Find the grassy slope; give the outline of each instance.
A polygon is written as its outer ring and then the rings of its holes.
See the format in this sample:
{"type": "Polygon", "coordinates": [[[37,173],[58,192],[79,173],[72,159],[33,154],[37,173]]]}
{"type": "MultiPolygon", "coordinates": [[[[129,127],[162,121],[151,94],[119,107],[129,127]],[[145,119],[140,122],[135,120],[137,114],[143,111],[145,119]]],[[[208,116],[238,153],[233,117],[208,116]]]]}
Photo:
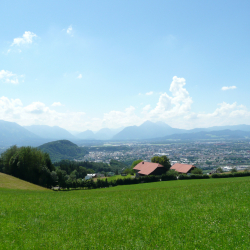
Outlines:
{"type": "Polygon", "coordinates": [[[61,192],[42,192],[14,190],[0,190],[0,229],[1,249],[249,249],[250,241],[250,177],[243,177],[239,178],[172,181],[124,186],[102,189],[83,191],[61,192]]]}
{"type": "Polygon", "coordinates": [[[7,189],[17,189],[30,190],[45,191],[48,190],[44,188],[22,180],[12,176],[2,173],[0,173],[0,191],[2,188],[7,189]]]}

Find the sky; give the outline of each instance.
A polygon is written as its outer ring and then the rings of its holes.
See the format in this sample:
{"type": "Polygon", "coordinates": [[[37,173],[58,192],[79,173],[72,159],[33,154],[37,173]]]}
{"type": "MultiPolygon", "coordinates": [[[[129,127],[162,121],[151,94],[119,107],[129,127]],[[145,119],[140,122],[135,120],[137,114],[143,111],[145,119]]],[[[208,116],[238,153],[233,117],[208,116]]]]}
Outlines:
{"type": "Polygon", "coordinates": [[[116,128],[141,124],[147,120],[154,122],[162,121],[173,127],[189,129],[200,127],[245,124],[250,124],[250,0],[219,0],[215,1],[185,0],[139,0],[135,1],[125,0],[60,1],[56,0],[31,1],[27,0],[19,1],[8,0],[1,3],[0,14],[1,31],[0,42],[0,119],[17,123],[23,126],[34,125],[59,126],[71,131],[84,131],[88,129],[96,131],[102,128],[116,128]]]}

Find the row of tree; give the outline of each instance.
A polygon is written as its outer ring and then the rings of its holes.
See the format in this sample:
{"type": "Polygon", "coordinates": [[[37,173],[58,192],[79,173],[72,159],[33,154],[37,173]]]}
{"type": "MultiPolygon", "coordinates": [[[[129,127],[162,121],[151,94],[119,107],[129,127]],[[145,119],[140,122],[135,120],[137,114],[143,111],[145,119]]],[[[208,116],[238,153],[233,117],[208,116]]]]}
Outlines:
{"type": "Polygon", "coordinates": [[[32,147],[22,147],[12,146],[3,153],[2,154],[0,160],[0,172],[2,172],[16,177],[29,182],[49,188],[56,185],[61,184],[65,186],[65,183],[73,183],[83,179],[87,174],[99,172],[104,174],[108,172],[114,172],[117,173],[127,166],[122,163],[115,160],[111,160],[110,164],[104,163],[100,163],[84,161],[76,161],[64,160],[57,162],[53,165],[50,158],[49,154],[42,151],[36,148],[32,147]]]}
{"type": "Polygon", "coordinates": [[[18,148],[17,146],[12,146],[3,153],[2,153],[0,161],[0,170],[5,173],[16,177],[29,182],[46,187],[51,187],[56,182],[57,176],[54,166],[51,161],[49,155],[35,148],[31,147],[22,147],[18,148]]]}

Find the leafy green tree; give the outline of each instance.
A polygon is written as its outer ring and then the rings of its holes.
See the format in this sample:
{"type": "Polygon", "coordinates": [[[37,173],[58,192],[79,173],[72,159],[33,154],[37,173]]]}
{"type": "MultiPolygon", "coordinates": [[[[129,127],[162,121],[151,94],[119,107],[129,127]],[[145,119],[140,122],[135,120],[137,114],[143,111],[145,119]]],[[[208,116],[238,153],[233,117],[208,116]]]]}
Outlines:
{"type": "Polygon", "coordinates": [[[237,171],[236,167],[234,167],[233,169],[232,167],[231,173],[236,173],[237,171]]]}
{"type": "Polygon", "coordinates": [[[202,170],[200,168],[196,168],[192,170],[191,173],[192,174],[203,174],[202,170]]]}
{"type": "Polygon", "coordinates": [[[216,172],[217,171],[219,173],[223,173],[223,170],[221,167],[217,168],[216,172]]]}
{"type": "Polygon", "coordinates": [[[51,177],[53,181],[54,185],[58,180],[58,176],[56,172],[57,171],[52,171],[51,173],[51,177]]]}
{"type": "Polygon", "coordinates": [[[131,170],[132,169],[138,164],[144,160],[140,159],[135,161],[134,161],[131,166],[131,170]]]}
{"type": "Polygon", "coordinates": [[[170,161],[168,157],[164,155],[165,156],[153,156],[155,157],[151,158],[151,162],[156,163],[158,163],[162,165],[166,168],[166,172],[167,171],[169,170],[171,166],[170,161]]]}
{"type": "Polygon", "coordinates": [[[166,175],[177,176],[180,174],[176,171],[177,170],[171,169],[167,171],[166,174],[166,175]]]}
{"type": "Polygon", "coordinates": [[[36,148],[30,147],[20,147],[12,146],[4,152],[1,156],[3,168],[2,168],[5,173],[10,174],[21,179],[28,181],[35,184],[41,185],[47,187],[51,187],[54,181],[53,180],[51,173],[55,169],[52,163],[48,154],[44,153],[36,148]]]}
{"type": "Polygon", "coordinates": [[[10,160],[15,153],[16,153],[18,149],[19,148],[15,145],[11,147],[4,152],[3,152],[1,156],[2,160],[2,164],[3,166],[2,168],[4,173],[9,174],[10,174],[10,166],[9,164],[10,160]]]}
{"type": "Polygon", "coordinates": [[[133,161],[133,162],[130,168],[130,174],[133,175],[135,174],[135,170],[133,168],[138,164],[144,160],[140,159],[138,160],[133,161]]]}

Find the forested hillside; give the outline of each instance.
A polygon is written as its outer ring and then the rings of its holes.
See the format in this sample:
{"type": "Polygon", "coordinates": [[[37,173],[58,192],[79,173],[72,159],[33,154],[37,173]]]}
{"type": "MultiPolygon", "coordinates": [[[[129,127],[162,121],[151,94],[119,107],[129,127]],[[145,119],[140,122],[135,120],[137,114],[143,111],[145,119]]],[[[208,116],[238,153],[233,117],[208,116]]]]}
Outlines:
{"type": "Polygon", "coordinates": [[[37,148],[49,154],[52,161],[53,162],[57,162],[66,159],[71,160],[80,159],[84,157],[89,152],[83,147],[79,147],[75,144],[67,140],[60,140],[58,141],[50,142],[42,145],[37,148]]]}

